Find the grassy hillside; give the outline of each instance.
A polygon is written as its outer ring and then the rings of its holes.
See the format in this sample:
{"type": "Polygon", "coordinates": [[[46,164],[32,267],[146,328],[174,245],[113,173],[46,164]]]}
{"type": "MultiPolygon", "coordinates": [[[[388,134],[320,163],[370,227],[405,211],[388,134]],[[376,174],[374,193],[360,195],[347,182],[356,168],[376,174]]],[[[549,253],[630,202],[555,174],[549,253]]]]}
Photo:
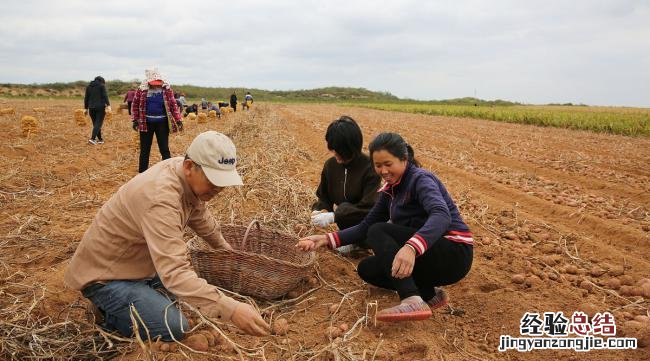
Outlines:
{"type": "MultiPolygon", "coordinates": [[[[399,101],[397,97],[387,92],[377,92],[361,88],[330,87],[305,90],[277,91],[249,88],[200,87],[192,85],[173,85],[173,89],[177,92],[185,93],[186,97],[191,100],[197,100],[204,98],[212,101],[219,100],[227,101],[232,93],[236,93],[240,99],[249,90],[256,100],[263,101],[291,101],[306,102],[353,101],[357,100],[377,102],[386,102],[399,101]]],[[[0,84],[0,96],[17,97],[83,97],[87,81],[78,81],[68,83],[28,84],[0,84]]],[[[107,90],[111,98],[119,98],[124,96],[128,89],[137,83],[118,81],[107,81],[107,90]]]]}

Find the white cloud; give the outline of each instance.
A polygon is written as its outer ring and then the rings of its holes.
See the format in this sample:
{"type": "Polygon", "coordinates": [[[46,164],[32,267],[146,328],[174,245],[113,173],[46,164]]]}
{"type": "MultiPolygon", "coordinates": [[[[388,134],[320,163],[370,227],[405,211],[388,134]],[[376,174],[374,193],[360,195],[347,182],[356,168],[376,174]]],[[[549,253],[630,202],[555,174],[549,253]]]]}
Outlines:
{"type": "Polygon", "coordinates": [[[130,80],[142,76],[144,68],[157,65],[172,82],[211,86],[241,86],[271,89],[300,89],[331,85],[360,86],[418,99],[441,99],[476,95],[489,99],[500,98],[530,103],[575,102],[603,105],[650,106],[650,5],[645,1],[470,1],[441,2],[401,1],[252,1],[229,3],[197,1],[114,1],[108,2],[27,0],[4,4],[0,19],[0,82],[29,83],[91,79],[99,73],[108,79],[130,80]]]}

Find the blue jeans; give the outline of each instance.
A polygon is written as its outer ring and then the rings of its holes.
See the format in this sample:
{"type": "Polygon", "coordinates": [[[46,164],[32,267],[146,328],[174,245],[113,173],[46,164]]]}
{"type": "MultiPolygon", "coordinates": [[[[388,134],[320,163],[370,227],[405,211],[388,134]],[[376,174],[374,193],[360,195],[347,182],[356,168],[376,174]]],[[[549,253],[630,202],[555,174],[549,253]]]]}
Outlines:
{"type": "Polygon", "coordinates": [[[134,336],[133,327],[130,315],[130,305],[134,306],[142,321],[140,321],[134,313],[135,318],[138,323],[139,334],[142,339],[146,340],[148,336],[152,339],[159,337],[164,341],[180,340],[184,337],[184,333],[190,329],[186,318],[174,303],[175,297],[167,295],[167,291],[162,284],[158,276],[150,280],[121,280],[111,281],[104,285],[94,284],[87,287],[82,290],[83,295],[99,308],[104,316],[104,321],[99,326],[108,331],[118,331],[122,336],[130,337],[134,336]]]}

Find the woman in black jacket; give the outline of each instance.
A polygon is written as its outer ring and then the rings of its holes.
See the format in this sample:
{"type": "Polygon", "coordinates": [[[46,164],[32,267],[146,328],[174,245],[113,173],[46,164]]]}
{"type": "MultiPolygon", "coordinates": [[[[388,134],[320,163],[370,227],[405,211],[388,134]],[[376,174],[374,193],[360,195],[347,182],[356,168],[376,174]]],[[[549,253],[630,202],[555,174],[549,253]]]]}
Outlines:
{"type": "Polygon", "coordinates": [[[93,125],[91,137],[88,141],[89,145],[103,144],[104,142],[101,131],[106,111],[111,112],[110,104],[105,85],[105,81],[103,77],[97,76],[94,80],[90,82],[85,91],[84,104],[85,112],[90,115],[93,125]]]}
{"type": "MultiPolygon", "coordinates": [[[[375,203],[380,182],[379,176],[375,173],[368,156],[362,152],[363,135],[358,125],[351,117],[343,116],[328,125],[325,137],[328,148],[334,155],[325,162],[321,175],[321,180],[316,193],[318,200],[313,204],[311,217],[313,226],[326,227],[330,224],[334,223],[342,230],[353,226],[361,222],[375,203]]],[[[356,246],[342,247],[338,250],[343,254],[350,253],[356,246]]]]}

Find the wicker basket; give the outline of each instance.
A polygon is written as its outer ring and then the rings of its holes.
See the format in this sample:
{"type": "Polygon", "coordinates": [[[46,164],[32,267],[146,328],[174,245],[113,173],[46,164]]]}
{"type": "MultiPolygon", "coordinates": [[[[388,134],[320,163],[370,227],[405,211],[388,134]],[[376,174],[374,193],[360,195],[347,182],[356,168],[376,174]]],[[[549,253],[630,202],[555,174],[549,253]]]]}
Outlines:
{"type": "Polygon", "coordinates": [[[207,280],[211,284],[245,295],[266,299],[274,299],[282,296],[295,287],[303,278],[307,277],[307,270],[315,263],[316,256],[314,252],[305,253],[295,248],[296,238],[292,236],[260,227],[259,221],[252,221],[248,227],[232,225],[223,225],[221,229],[224,237],[233,248],[232,250],[220,249],[214,249],[198,236],[191,239],[188,243],[189,254],[193,266],[199,276],[207,280]]]}

